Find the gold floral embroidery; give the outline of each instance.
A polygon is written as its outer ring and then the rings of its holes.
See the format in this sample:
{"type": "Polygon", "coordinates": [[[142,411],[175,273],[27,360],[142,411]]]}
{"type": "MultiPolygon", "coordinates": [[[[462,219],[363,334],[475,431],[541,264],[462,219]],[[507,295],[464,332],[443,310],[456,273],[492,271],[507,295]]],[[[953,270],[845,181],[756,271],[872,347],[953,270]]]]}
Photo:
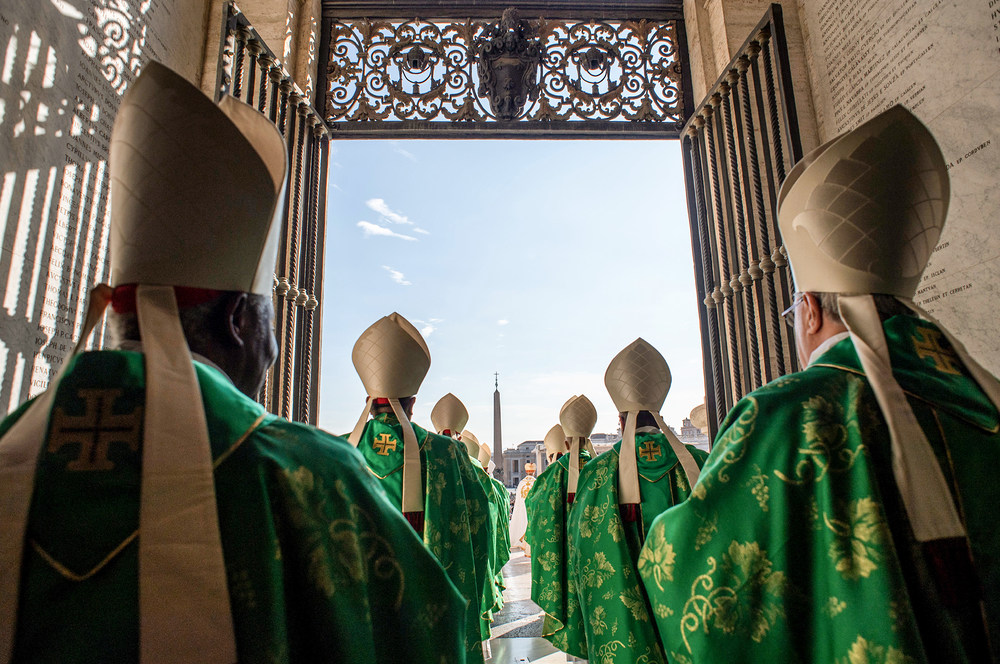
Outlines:
{"type": "Polygon", "coordinates": [[[715,472],[704,473],[691,494],[692,498],[703,501],[711,485],[716,478],[719,483],[726,483],[730,480],[727,469],[741,460],[746,453],[745,441],[753,434],[759,409],[758,403],[754,397],[750,396],[744,398],[745,406],[737,419],[731,423],[718,440],[714,452],[715,462],[712,467],[715,472]]]}
{"type": "Polygon", "coordinates": [[[633,618],[638,621],[644,622],[648,622],[649,619],[644,598],[638,585],[635,585],[620,594],[620,600],[631,613],[633,618]]]}
{"type": "Polygon", "coordinates": [[[554,570],[559,564],[560,557],[556,552],[550,551],[546,551],[535,558],[544,571],[548,572],[554,570]]]}
{"type": "MultiPolygon", "coordinates": [[[[802,433],[806,441],[806,446],[798,449],[799,457],[792,477],[779,470],[774,471],[775,476],[787,483],[798,485],[821,482],[829,473],[842,473],[852,468],[866,447],[859,445],[853,449],[849,445],[848,429],[858,427],[856,414],[846,419],[842,405],[816,395],[803,403],[803,418],[802,433]]],[[[857,397],[851,394],[860,390],[861,381],[851,375],[847,382],[847,400],[857,402],[857,397]]]]}
{"type": "Polygon", "coordinates": [[[659,618],[664,619],[673,615],[674,611],[669,607],[665,605],[659,603],[654,607],[654,611],[659,618]]]}
{"type": "Polygon", "coordinates": [[[607,624],[605,620],[606,614],[606,609],[601,606],[596,606],[590,619],[590,623],[594,634],[598,635],[602,635],[607,628],[607,624]]]}
{"type": "Polygon", "coordinates": [[[913,664],[914,660],[901,651],[891,646],[887,647],[871,643],[859,635],[848,652],[846,657],[837,659],[837,664],[913,664]]]}
{"type": "Polygon", "coordinates": [[[650,533],[650,538],[640,552],[637,565],[639,572],[647,577],[651,575],[654,582],[659,590],[664,590],[663,580],[673,581],[673,573],[676,556],[672,544],[666,541],[664,534],[664,528],[663,524],[657,524],[650,533]]]}
{"type": "Polygon", "coordinates": [[[835,597],[830,597],[823,608],[823,612],[831,618],[835,617],[844,611],[847,606],[845,602],[835,597]]]}
{"type": "Polygon", "coordinates": [[[601,586],[614,575],[615,569],[608,560],[605,552],[597,552],[594,557],[584,565],[581,581],[589,587],[596,588],[601,586]]]}
{"type": "Polygon", "coordinates": [[[684,606],[680,626],[682,638],[690,654],[692,650],[687,635],[700,629],[707,634],[712,627],[728,634],[736,633],[747,636],[759,643],[777,621],[785,615],[783,600],[786,583],[784,572],[774,571],[766,552],[755,542],[740,543],[733,540],[723,557],[720,570],[714,557],[708,557],[708,571],[697,577],[692,585],[691,595],[684,606]]]}
{"type": "Polygon", "coordinates": [[[846,519],[836,519],[824,514],[825,524],[836,536],[829,549],[829,556],[834,561],[836,569],[844,579],[856,580],[862,577],[868,578],[873,571],[877,570],[882,559],[882,547],[888,536],[878,504],[871,497],[849,502],[846,519]]]}
{"type": "MultiPolygon", "coordinates": [[[[307,574],[315,589],[331,598],[340,587],[368,583],[369,579],[375,578],[386,581],[395,581],[396,593],[394,605],[398,609],[401,605],[405,584],[404,573],[390,542],[378,534],[372,516],[354,502],[350,500],[347,518],[329,519],[328,514],[338,512],[329,505],[329,494],[321,478],[317,478],[308,468],[301,466],[293,470],[283,469],[284,489],[292,499],[289,503],[290,518],[294,526],[303,531],[302,541],[309,547],[307,574]]],[[[345,492],[345,487],[334,482],[334,491],[345,492]]]]}
{"type": "Polygon", "coordinates": [[[610,506],[610,499],[603,504],[584,507],[581,517],[579,530],[580,534],[583,538],[591,538],[594,534],[594,527],[604,519],[610,506]]]}

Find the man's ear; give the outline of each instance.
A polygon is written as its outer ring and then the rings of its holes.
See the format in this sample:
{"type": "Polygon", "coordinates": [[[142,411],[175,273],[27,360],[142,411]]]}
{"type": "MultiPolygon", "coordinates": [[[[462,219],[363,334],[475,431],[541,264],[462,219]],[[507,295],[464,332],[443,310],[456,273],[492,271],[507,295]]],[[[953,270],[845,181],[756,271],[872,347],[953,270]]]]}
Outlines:
{"type": "Polygon", "coordinates": [[[804,312],[803,330],[810,334],[817,334],[823,326],[824,320],[822,307],[818,298],[814,294],[806,292],[803,297],[804,312]]]}
{"type": "Polygon", "coordinates": [[[246,293],[234,293],[229,295],[224,308],[224,331],[227,341],[239,347],[245,346],[242,334],[248,322],[248,297],[246,293]]]}

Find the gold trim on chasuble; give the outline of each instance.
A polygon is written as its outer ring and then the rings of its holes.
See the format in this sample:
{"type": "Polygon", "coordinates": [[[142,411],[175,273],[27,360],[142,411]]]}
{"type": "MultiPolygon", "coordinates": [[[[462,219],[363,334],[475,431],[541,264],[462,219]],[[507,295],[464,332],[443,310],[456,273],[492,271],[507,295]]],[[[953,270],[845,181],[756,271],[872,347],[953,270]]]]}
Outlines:
{"type": "MultiPolygon", "coordinates": [[[[49,566],[66,579],[77,582],[85,581],[95,575],[105,567],[130,544],[139,537],[140,531],[136,529],[102,560],[86,573],[78,574],[74,572],[54,558],[33,539],[29,540],[30,545],[49,566]]],[[[261,424],[269,413],[265,412],[261,414],[239,438],[213,462],[213,470],[217,469],[261,424]]]]}
{"type": "MultiPolygon", "coordinates": [[[[1000,432],[1000,424],[990,428],[985,427],[957,412],[946,411],[951,415],[983,431],[994,434],[1000,432]]],[[[815,363],[809,367],[820,367],[831,368],[867,378],[866,374],[862,371],[849,367],[828,363],[815,363]]],[[[936,412],[938,408],[935,403],[900,386],[904,394],[928,405],[936,412]]]]}

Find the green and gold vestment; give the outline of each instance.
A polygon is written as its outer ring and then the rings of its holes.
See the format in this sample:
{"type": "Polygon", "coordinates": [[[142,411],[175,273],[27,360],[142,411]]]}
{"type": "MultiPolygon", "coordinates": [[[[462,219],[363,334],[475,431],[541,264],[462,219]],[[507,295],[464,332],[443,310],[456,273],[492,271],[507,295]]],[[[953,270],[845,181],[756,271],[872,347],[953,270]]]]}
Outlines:
{"type": "MultiPolygon", "coordinates": [[[[240,662],[359,662],[464,661],[464,599],[369,474],[360,456],[348,443],[316,429],[277,418],[238,391],[219,370],[195,362],[215,465],[215,484],[221,535],[240,662]]],[[[74,357],[57,388],[46,443],[41,447],[28,523],[19,596],[14,662],[137,662],[139,658],[138,574],[139,502],[145,381],[141,353],[102,350],[74,357]]],[[[24,411],[24,406],[0,423],[1,436],[24,411]]]]}
{"type": "MultiPolygon", "coordinates": [[[[528,530],[526,537],[531,548],[531,599],[545,611],[542,635],[559,649],[576,657],[587,658],[586,640],[574,578],[570,572],[567,533],[568,516],[572,505],[567,503],[570,454],[563,454],[560,458],[548,466],[537,478],[526,499],[528,530]]],[[[587,451],[580,450],[579,463],[582,470],[591,457],[587,451]]]]}
{"type": "MultiPolygon", "coordinates": [[[[484,594],[490,591],[493,582],[489,558],[494,545],[490,535],[489,499],[476,469],[470,460],[465,445],[451,438],[432,433],[414,424],[413,428],[420,445],[421,471],[425,495],[424,542],[448,573],[455,585],[469,602],[466,610],[465,629],[467,662],[482,662],[481,640],[484,633],[482,605],[484,594]]],[[[400,511],[402,502],[403,439],[401,426],[393,414],[381,414],[366,423],[358,448],[373,474],[377,477],[388,494],[390,502],[400,511]]],[[[485,635],[489,634],[488,621],[485,626],[485,635]]]]}
{"type": "Polygon", "coordinates": [[[984,615],[991,643],[1000,645],[1000,534],[994,517],[1000,494],[995,468],[1000,448],[1000,418],[935,326],[911,316],[896,316],[884,323],[893,370],[935,452],[956,499],[967,530],[984,605],[964,602],[974,584],[962,585],[958,567],[952,565],[945,576],[934,573],[932,550],[914,541],[893,476],[888,431],[850,340],[839,341],[805,370],[777,380],[742,399],[726,419],[690,500],[663,513],[654,523],[638,563],[668,657],[677,664],[693,662],[920,663],[997,661],[997,655],[976,651],[984,615]]]}
{"type": "MultiPolygon", "coordinates": [[[[641,585],[636,567],[643,540],[656,516],[687,498],[690,492],[686,476],[665,436],[654,428],[648,431],[637,431],[635,439],[641,501],[641,523],[623,520],[620,513],[618,478],[620,441],[609,451],[591,460],[581,472],[578,491],[568,518],[569,562],[574,579],[590,661],[595,664],[665,664],[648,600],[641,585]]],[[[700,467],[707,456],[704,451],[687,446],[700,467]]]]}

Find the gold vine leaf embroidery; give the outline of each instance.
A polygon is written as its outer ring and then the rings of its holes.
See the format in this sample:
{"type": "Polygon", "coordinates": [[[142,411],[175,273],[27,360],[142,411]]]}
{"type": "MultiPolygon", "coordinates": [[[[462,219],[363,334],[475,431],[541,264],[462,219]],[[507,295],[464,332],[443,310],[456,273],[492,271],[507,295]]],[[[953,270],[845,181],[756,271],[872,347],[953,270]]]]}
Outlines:
{"type": "Polygon", "coordinates": [[[858,427],[856,414],[852,414],[850,423],[846,421],[843,406],[818,395],[810,398],[802,404],[803,416],[802,433],[805,439],[805,446],[798,449],[799,457],[795,465],[792,477],[775,468],[774,475],[788,484],[798,485],[821,482],[829,473],[842,473],[852,468],[857,458],[864,449],[864,445],[853,449],[849,445],[848,429],[858,427]]]}
{"type": "Polygon", "coordinates": [[[856,580],[863,577],[868,578],[873,571],[877,570],[883,557],[882,548],[889,537],[878,502],[869,497],[850,502],[845,517],[840,519],[824,514],[824,521],[828,529],[834,533],[835,537],[829,548],[829,556],[834,561],[836,569],[845,580],[856,580]]]}
{"type": "Polygon", "coordinates": [[[835,617],[844,611],[847,606],[845,602],[835,597],[830,597],[823,608],[823,612],[831,618],[835,617]]]}
{"type": "Polygon", "coordinates": [[[759,465],[754,465],[755,474],[751,475],[750,479],[746,485],[751,488],[751,493],[757,501],[760,508],[763,512],[769,512],[769,488],[767,484],[768,475],[762,471],[759,465]]]}
{"type": "Polygon", "coordinates": [[[914,664],[914,659],[895,647],[888,647],[872,643],[859,635],[850,648],[846,656],[836,660],[836,664],[914,664]]]}
{"type": "Polygon", "coordinates": [[[728,483],[730,478],[727,472],[730,467],[740,461],[746,453],[745,443],[753,434],[759,410],[758,401],[753,396],[748,396],[744,398],[745,405],[739,415],[724,431],[716,443],[715,462],[709,472],[703,474],[691,494],[692,499],[704,500],[711,485],[716,480],[720,483],[728,483]]]}
{"type": "Polygon", "coordinates": [[[713,514],[710,520],[699,516],[702,520],[701,526],[699,526],[695,539],[695,551],[700,550],[702,546],[710,542],[718,529],[718,514],[713,514]]]}
{"type": "Polygon", "coordinates": [[[647,578],[651,577],[659,590],[664,590],[663,581],[673,581],[673,573],[676,556],[672,543],[667,542],[664,533],[664,527],[662,523],[654,526],[646,543],[640,552],[637,565],[640,574],[647,578]]]}
{"type": "Polygon", "coordinates": [[[584,507],[579,527],[579,533],[584,538],[589,538],[593,537],[595,528],[605,517],[609,508],[609,502],[606,501],[603,505],[586,506],[584,507]]]}
{"type": "Polygon", "coordinates": [[[581,581],[588,586],[594,588],[600,587],[615,574],[615,569],[608,560],[605,552],[597,552],[594,557],[585,564],[581,581]]]}
{"type": "Polygon", "coordinates": [[[755,642],[761,642],[777,621],[785,616],[783,599],[787,581],[783,572],[775,571],[766,551],[755,542],[740,543],[734,540],[723,555],[721,566],[713,556],[707,559],[709,571],[697,577],[692,585],[691,594],[684,606],[680,624],[681,635],[689,653],[693,652],[687,635],[700,630],[707,636],[712,628],[724,633],[749,636],[755,642]]]}
{"type": "Polygon", "coordinates": [[[542,568],[546,572],[550,572],[559,566],[560,556],[555,552],[549,551],[541,554],[537,557],[537,559],[542,568]]]}
{"type": "Polygon", "coordinates": [[[638,584],[620,593],[620,599],[624,605],[631,613],[635,620],[643,622],[648,622],[649,618],[644,598],[638,584]]]}
{"type": "Polygon", "coordinates": [[[590,618],[590,622],[592,630],[595,635],[602,635],[607,628],[606,615],[606,609],[601,606],[596,606],[590,618]]]}

